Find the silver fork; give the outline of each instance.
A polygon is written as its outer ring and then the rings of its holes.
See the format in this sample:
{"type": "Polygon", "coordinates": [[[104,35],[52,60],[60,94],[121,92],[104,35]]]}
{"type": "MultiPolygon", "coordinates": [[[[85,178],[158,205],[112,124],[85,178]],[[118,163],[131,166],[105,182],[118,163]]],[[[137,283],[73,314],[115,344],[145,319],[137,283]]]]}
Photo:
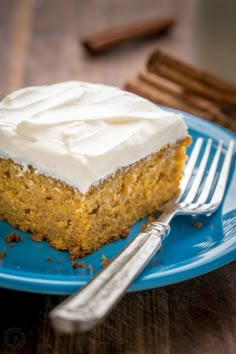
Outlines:
{"type": "Polygon", "coordinates": [[[106,268],[102,270],[85,286],[79,291],[67,299],[51,311],[50,316],[53,325],[56,330],[67,333],[71,333],[77,331],[87,331],[102,321],[123,296],[129,286],[155,254],[161,248],[163,240],[170,232],[170,222],[174,216],[182,214],[210,214],[214,213],[222,202],[227,182],[234,149],[234,141],[230,141],[227,148],[224,148],[222,140],[218,145],[215,153],[209,168],[209,158],[212,146],[212,140],[210,139],[206,142],[204,150],[202,147],[204,142],[202,138],[198,138],[195,144],[185,169],[185,175],[181,183],[179,195],[163,206],[163,212],[157,222],[150,223],[145,231],[137,235],[111,263],[106,268]],[[221,169],[219,172],[219,164],[221,160],[221,169]]]}

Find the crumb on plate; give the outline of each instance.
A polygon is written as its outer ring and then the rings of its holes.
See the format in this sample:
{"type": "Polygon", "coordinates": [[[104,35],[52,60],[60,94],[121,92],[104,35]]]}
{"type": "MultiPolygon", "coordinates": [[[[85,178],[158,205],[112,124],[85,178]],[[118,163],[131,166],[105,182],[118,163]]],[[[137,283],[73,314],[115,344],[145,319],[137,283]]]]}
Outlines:
{"type": "Polygon", "coordinates": [[[112,261],[112,259],[108,259],[105,255],[102,255],[101,259],[102,267],[104,268],[109,265],[112,261]]]}
{"type": "Polygon", "coordinates": [[[79,264],[77,262],[73,262],[75,263],[72,263],[72,268],[75,269],[79,268],[79,264]]]}
{"type": "Polygon", "coordinates": [[[6,254],[6,252],[0,252],[0,259],[1,259],[5,258],[6,254]]]}
{"type": "Polygon", "coordinates": [[[192,225],[196,228],[200,228],[204,225],[200,222],[193,222],[192,225]]]}
{"type": "Polygon", "coordinates": [[[80,268],[85,268],[86,266],[85,262],[79,262],[79,264],[78,264],[80,268]]]}
{"type": "Polygon", "coordinates": [[[10,243],[14,242],[18,242],[22,241],[22,238],[18,235],[16,231],[13,232],[9,234],[5,237],[5,242],[10,243]]]}

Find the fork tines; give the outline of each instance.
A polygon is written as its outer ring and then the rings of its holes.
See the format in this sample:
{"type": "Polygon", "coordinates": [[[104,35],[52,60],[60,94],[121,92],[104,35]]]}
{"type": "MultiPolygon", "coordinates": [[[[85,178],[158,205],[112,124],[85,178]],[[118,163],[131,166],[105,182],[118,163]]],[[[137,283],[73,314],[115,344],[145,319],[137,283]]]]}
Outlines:
{"type": "Polygon", "coordinates": [[[231,163],[234,152],[235,141],[231,140],[225,145],[222,140],[216,143],[211,139],[205,140],[199,137],[196,141],[186,167],[185,170],[185,175],[181,184],[181,193],[182,197],[180,203],[182,208],[190,208],[193,210],[201,207],[204,208],[209,208],[210,213],[218,207],[222,200],[224,195],[230,170],[231,163]]]}

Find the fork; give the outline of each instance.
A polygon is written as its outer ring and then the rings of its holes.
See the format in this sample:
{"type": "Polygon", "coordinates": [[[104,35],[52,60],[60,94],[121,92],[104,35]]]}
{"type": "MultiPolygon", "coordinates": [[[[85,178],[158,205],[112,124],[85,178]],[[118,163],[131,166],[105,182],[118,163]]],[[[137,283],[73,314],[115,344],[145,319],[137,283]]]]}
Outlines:
{"type": "Polygon", "coordinates": [[[209,162],[213,143],[212,139],[208,139],[205,144],[203,138],[197,138],[185,170],[185,175],[181,182],[179,194],[162,207],[162,213],[157,221],[148,225],[145,231],[137,235],[114,259],[106,268],[102,270],[80,290],[51,311],[50,316],[53,327],[60,332],[71,333],[78,331],[86,331],[91,329],[105,318],[111,311],[125,293],[128,287],[161,247],[164,239],[170,232],[170,222],[174,216],[182,214],[198,215],[205,214],[210,215],[215,212],[220,205],[222,201],[226,187],[232,159],[234,152],[234,140],[229,142],[227,148],[224,148],[223,141],[219,142],[213,157],[212,162],[209,162]]]}

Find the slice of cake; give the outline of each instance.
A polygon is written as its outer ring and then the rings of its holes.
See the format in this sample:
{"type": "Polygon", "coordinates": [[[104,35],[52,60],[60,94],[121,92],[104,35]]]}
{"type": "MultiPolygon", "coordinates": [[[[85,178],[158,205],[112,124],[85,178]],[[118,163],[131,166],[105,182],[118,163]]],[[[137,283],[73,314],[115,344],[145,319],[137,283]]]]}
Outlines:
{"type": "Polygon", "coordinates": [[[10,94],[0,104],[0,218],[6,220],[12,225],[25,231],[29,230],[47,240],[53,247],[72,252],[78,256],[94,251],[104,244],[122,236],[124,230],[138,220],[157,209],[177,192],[182,176],[186,146],[191,142],[181,115],[166,112],[150,102],[133,94],[112,87],[81,82],[66,82],[49,86],[29,87],[10,94]]]}

